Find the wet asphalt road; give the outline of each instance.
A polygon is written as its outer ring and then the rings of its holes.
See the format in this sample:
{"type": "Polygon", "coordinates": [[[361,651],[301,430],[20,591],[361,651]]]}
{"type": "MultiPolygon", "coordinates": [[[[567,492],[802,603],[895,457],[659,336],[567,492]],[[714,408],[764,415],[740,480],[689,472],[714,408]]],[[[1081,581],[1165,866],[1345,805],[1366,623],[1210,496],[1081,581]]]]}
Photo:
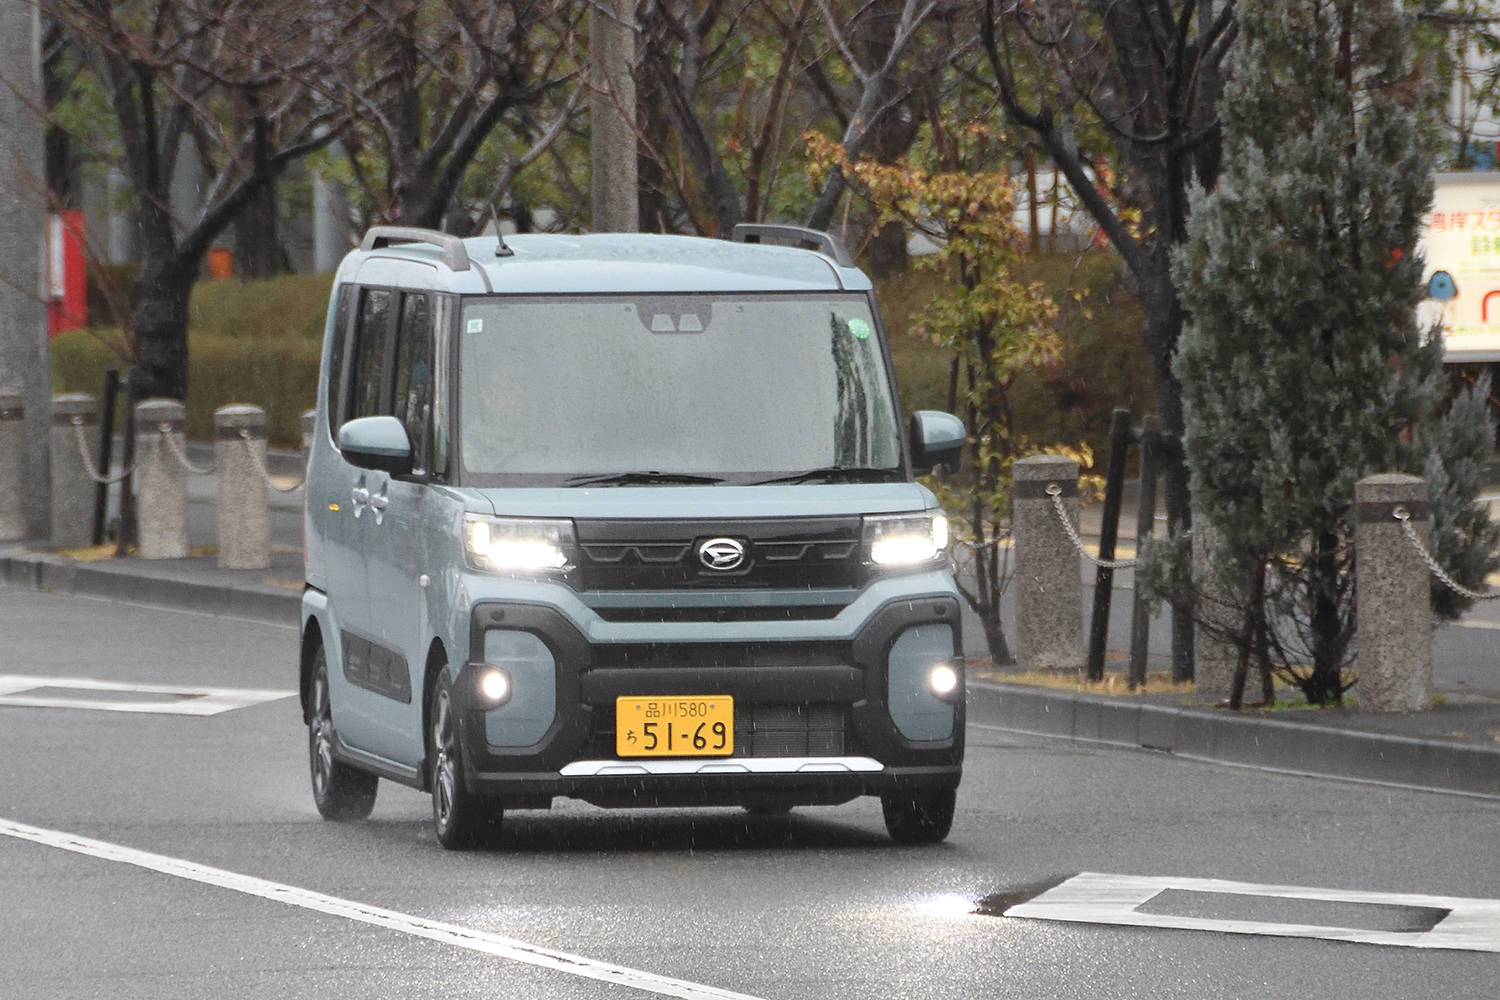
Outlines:
{"type": "MultiPolygon", "coordinates": [[[[1184,931],[1055,923],[971,914],[977,899],[999,893],[1019,899],[1062,876],[1082,872],[1209,877],[1261,883],[1500,898],[1500,803],[1204,765],[1146,752],[1088,750],[971,725],[966,773],[952,836],[939,848],[897,848],[888,841],[874,800],[762,818],[728,810],[610,812],[563,801],[550,812],[509,813],[501,846],[462,855],[442,851],[430,831],[426,797],[385,783],[372,820],[343,826],[319,820],[306,787],[305,738],[294,698],[201,717],[0,706],[0,817],[495,934],[664,977],[770,999],[993,997],[1489,997],[1500,980],[1500,955],[1184,931]]],[[[0,835],[0,997],[648,997],[651,993],[526,964],[122,863],[0,835]]],[[[0,674],[291,690],[295,684],[294,629],[0,588],[0,674]]],[[[1256,918],[1277,920],[1274,900],[1256,918]]]]}

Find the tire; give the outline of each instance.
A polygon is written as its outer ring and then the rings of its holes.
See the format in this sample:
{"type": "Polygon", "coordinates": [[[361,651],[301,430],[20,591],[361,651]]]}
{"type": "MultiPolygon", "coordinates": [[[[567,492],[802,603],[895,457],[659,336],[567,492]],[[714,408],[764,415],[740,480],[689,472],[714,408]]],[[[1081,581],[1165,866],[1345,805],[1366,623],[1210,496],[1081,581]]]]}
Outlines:
{"type": "Polygon", "coordinates": [[[447,668],[439,670],[431,692],[429,711],[429,767],[434,827],[439,843],[448,850],[460,850],[491,842],[498,837],[503,811],[494,800],[469,792],[464,785],[462,751],[458,735],[458,722],[454,708],[451,685],[447,668]]]}
{"type": "Polygon", "coordinates": [[[335,821],[357,820],[367,818],[374,808],[378,787],[378,777],[351,767],[334,758],[335,731],[332,724],[326,653],[321,644],[315,654],[310,685],[309,759],[311,783],[315,805],[323,819],[335,821]]]}
{"type": "Polygon", "coordinates": [[[888,794],[881,797],[884,818],[889,835],[898,843],[908,845],[936,844],[941,842],[948,836],[955,813],[956,792],[953,788],[934,791],[902,794],[888,794]]]}

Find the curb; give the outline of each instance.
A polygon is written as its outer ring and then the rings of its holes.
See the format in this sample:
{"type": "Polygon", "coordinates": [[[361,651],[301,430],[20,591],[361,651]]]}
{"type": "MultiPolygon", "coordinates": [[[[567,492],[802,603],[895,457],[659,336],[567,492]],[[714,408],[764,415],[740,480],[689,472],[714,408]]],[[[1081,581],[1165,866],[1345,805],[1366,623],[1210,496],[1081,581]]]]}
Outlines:
{"type": "Polygon", "coordinates": [[[49,554],[25,553],[0,556],[0,583],[38,591],[84,596],[246,619],[274,624],[294,626],[298,623],[302,591],[259,583],[214,583],[143,574],[108,564],[91,564],[49,554]]]}
{"type": "Polygon", "coordinates": [[[1275,770],[1293,774],[1348,779],[1386,785],[1500,798],[1500,748],[1442,740],[1431,740],[1228,713],[1049,690],[1025,685],[972,681],[968,684],[971,723],[979,712],[1001,729],[1095,744],[1162,751],[1192,759],[1275,770]]]}

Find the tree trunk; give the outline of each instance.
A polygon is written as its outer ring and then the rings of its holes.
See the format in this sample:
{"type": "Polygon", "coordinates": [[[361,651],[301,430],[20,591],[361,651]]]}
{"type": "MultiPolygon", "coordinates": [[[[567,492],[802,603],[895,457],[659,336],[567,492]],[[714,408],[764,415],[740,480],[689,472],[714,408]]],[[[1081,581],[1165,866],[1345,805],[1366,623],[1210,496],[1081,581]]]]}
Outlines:
{"type": "Polygon", "coordinates": [[[908,267],[907,238],[905,228],[900,222],[892,221],[882,224],[867,246],[867,265],[873,278],[884,278],[906,274],[908,267]]]}
{"type": "Polygon", "coordinates": [[[137,364],[131,380],[131,399],[166,398],[186,400],[188,352],[187,331],[189,298],[193,281],[201,265],[201,259],[184,260],[175,255],[167,258],[151,255],[144,260],[134,291],[133,327],[137,353],[137,364]]]}
{"type": "Polygon", "coordinates": [[[243,278],[260,279],[278,276],[287,270],[284,250],[280,241],[278,197],[274,184],[268,183],[258,187],[246,208],[235,222],[233,244],[236,275],[243,278]]]}

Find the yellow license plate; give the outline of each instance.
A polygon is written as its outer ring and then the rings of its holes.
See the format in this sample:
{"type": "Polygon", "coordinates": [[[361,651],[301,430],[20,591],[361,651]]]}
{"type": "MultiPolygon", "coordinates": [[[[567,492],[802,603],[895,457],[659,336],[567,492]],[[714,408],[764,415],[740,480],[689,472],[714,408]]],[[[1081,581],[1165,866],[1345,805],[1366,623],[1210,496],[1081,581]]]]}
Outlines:
{"type": "Polygon", "coordinates": [[[616,735],[617,755],[621,757],[668,757],[729,756],[733,754],[734,717],[732,697],[715,695],[708,696],[617,697],[616,714],[616,735]]]}

